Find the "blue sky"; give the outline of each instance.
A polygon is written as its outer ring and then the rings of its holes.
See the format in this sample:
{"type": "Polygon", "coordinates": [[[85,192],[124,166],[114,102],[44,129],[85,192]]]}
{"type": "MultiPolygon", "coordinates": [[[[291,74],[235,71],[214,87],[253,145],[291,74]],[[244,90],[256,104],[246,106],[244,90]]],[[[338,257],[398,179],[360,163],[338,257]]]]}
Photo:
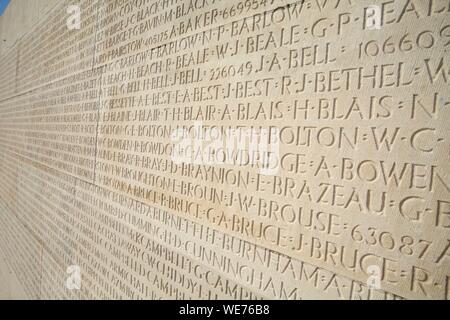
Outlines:
{"type": "Polygon", "coordinates": [[[8,4],[9,4],[10,0],[0,0],[0,16],[2,15],[4,11],[8,4]]]}

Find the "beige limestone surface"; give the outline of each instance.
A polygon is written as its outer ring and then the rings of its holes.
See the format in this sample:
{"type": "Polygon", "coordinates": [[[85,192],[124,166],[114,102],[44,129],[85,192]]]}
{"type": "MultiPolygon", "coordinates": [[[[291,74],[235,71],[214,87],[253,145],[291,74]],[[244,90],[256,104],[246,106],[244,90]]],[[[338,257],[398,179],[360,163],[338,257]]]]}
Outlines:
{"type": "Polygon", "coordinates": [[[0,83],[0,255],[6,263],[1,265],[0,297],[40,299],[450,299],[450,0],[303,0],[141,0],[13,1],[0,22],[0,83]]]}

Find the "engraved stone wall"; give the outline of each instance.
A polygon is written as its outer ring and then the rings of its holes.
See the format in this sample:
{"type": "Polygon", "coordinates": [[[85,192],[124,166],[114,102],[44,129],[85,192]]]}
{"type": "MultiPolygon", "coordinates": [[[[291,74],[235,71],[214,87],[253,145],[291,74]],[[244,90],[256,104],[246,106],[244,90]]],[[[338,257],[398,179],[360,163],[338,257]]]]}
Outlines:
{"type": "MultiPolygon", "coordinates": [[[[26,297],[33,299],[450,299],[450,0],[217,0],[66,0],[52,3],[10,47],[0,47],[0,254],[18,279],[26,297]],[[70,25],[79,13],[80,28],[70,25]]],[[[3,34],[8,20],[0,20],[3,34]]]]}

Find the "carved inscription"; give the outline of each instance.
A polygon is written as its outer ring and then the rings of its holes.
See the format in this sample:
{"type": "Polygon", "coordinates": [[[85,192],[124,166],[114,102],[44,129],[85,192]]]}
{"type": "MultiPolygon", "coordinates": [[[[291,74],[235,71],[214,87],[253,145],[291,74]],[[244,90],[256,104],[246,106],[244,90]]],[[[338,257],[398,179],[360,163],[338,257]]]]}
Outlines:
{"type": "Polygon", "coordinates": [[[116,0],[106,1],[88,0],[77,3],[82,17],[80,29],[66,28],[67,7],[75,3],[63,0],[49,14],[0,59],[0,249],[32,298],[75,299],[450,299],[450,0],[324,0],[116,0]],[[74,290],[65,285],[73,269],[80,271],[81,287],[74,290]]]}

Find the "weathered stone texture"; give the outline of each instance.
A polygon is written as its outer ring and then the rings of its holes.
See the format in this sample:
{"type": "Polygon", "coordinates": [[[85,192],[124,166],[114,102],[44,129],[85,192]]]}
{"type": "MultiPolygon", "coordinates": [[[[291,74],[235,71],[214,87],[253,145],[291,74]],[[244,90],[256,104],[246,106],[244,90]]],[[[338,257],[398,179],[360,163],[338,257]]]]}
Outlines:
{"type": "Polygon", "coordinates": [[[446,299],[450,298],[450,87],[450,0],[349,1],[239,0],[132,0],[40,1],[14,1],[0,21],[0,110],[0,252],[6,263],[0,274],[16,290],[4,289],[6,297],[23,296],[33,299],[446,299]],[[81,277],[81,289],[72,288],[77,269],[81,277]],[[80,28],[73,27],[80,12],[80,28]]]}

